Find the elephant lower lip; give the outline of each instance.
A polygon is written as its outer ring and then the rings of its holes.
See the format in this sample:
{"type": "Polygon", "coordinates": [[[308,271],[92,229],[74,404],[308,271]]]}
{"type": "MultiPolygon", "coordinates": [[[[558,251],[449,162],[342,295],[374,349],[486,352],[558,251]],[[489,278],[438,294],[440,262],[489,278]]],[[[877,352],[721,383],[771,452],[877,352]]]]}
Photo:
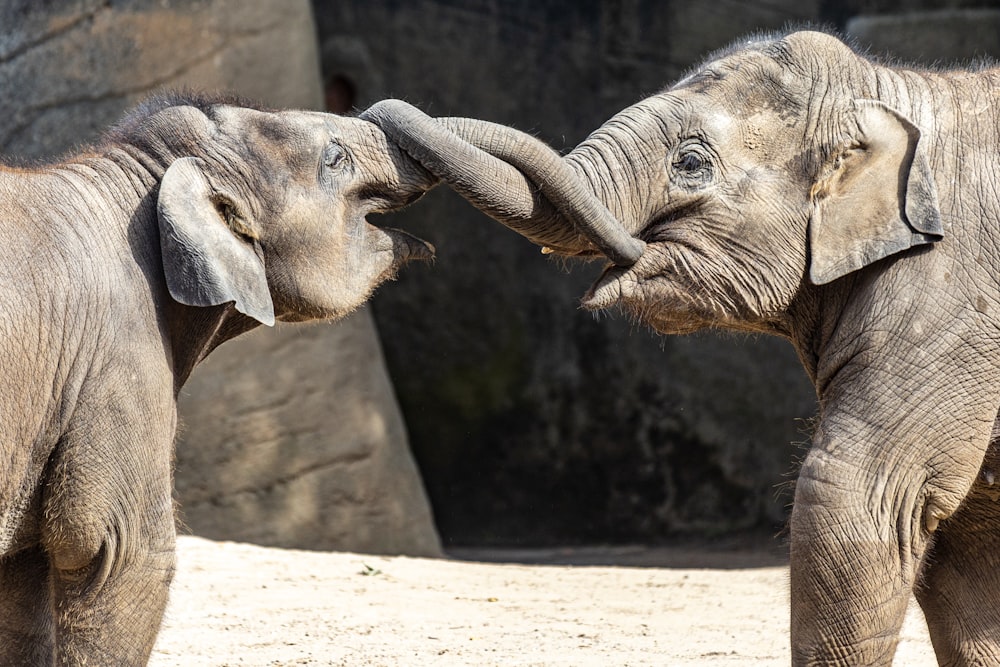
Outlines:
{"type": "Polygon", "coordinates": [[[386,229],[385,231],[390,234],[393,240],[393,252],[398,264],[414,260],[429,261],[434,259],[436,250],[432,244],[401,230],[393,229],[386,229]]]}
{"type": "Polygon", "coordinates": [[[596,311],[606,309],[619,302],[622,296],[620,279],[624,272],[621,268],[612,265],[607,267],[583,297],[580,304],[588,310],[596,311]]]}
{"type": "Polygon", "coordinates": [[[581,305],[585,308],[593,311],[606,309],[616,305],[626,305],[644,299],[645,286],[651,281],[657,281],[666,278],[664,257],[669,255],[669,243],[647,243],[644,253],[634,265],[627,267],[608,265],[581,300],[581,305]]]}
{"type": "Polygon", "coordinates": [[[406,260],[420,260],[425,261],[434,260],[436,249],[431,243],[421,240],[419,244],[413,244],[410,249],[410,253],[406,260]]]}

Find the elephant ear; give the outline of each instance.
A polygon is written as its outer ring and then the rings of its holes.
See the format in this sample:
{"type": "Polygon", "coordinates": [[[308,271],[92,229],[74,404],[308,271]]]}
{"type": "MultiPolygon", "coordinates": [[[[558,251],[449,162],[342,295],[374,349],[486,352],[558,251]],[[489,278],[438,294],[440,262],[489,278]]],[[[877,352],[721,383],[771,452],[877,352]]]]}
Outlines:
{"type": "Polygon", "coordinates": [[[235,212],[239,209],[232,200],[215,191],[202,169],[201,161],[191,156],[175,160],[165,172],[160,185],[157,207],[163,265],[168,290],[175,300],[186,305],[202,307],[233,303],[237,310],[269,326],[274,324],[275,318],[264,265],[253,244],[252,233],[235,212]]]}
{"type": "Polygon", "coordinates": [[[880,102],[872,100],[856,100],[853,107],[855,135],[841,150],[834,164],[811,189],[812,208],[809,233],[810,245],[810,279],[815,284],[827,283],[879,260],[917,245],[935,242],[944,236],[933,182],[920,130],[902,114],[880,102]]]}

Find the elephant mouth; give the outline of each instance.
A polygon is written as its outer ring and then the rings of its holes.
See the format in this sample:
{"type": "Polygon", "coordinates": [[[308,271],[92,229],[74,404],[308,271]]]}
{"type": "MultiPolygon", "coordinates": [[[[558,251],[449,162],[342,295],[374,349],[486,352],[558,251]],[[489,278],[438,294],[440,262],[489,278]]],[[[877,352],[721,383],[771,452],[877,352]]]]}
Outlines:
{"type": "Polygon", "coordinates": [[[366,230],[364,234],[376,234],[378,239],[375,243],[375,250],[381,253],[392,253],[391,269],[394,270],[410,261],[428,261],[434,259],[436,250],[433,244],[403,230],[379,224],[372,218],[380,218],[385,214],[400,210],[415,202],[425,194],[425,190],[409,191],[401,189],[394,191],[386,191],[374,188],[370,188],[358,194],[363,203],[361,214],[354,222],[361,227],[356,231],[366,230]]]}
{"type": "Polygon", "coordinates": [[[665,267],[671,263],[663,261],[673,254],[670,247],[679,241],[675,236],[677,232],[676,221],[684,214],[680,209],[663,212],[647,224],[637,236],[646,244],[645,252],[633,266],[616,266],[610,263],[584,296],[581,303],[584,308],[595,311],[609,308],[617,304],[624,306],[644,300],[645,287],[651,282],[667,278],[664,274],[665,267]]]}
{"type": "Polygon", "coordinates": [[[671,198],[660,210],[649,217],[647,222],[640,229],[636,236],[648,244],[677,243],[685,244],[685,230],[701,226],[700,222],[706,219],[703,200],[699,197],[689,197],[671,198]]]}
{"type": "Polygon", "coordinates": [[[398,228],[384,227],[372,221],[371,217],[394,212],[402,209],[419,200],[427,191],[422,189],[408,191],[402,188],[392,191],[387,191],[371,188],[360,193],[360,197],[365,203],[362,219],[362,224],[367,227],[369,233],[376,229],[380,236],[376,250],[383,252],[391,252],[392,260],[388,271],[393,277],[398,268],[411,261],[433,261],[436,250],[433,244],[398,228]]]}
{"type": "Polygon", "coordinates": [[[662,261],[672,252],[667,243],[648,244],[643,257],[650,257],[646,263],[641,259],[636,266],[626,268],[609,265],[580,301],[583,308],[593,311],[605,310],[617,306],[628,316],[647,325],[659,333],[672,335],[692,333],[713,325],[720,319],[710,304],[701,303],[697,295],[700,290],[692,289],[679,274],[664,267],[662,261]]]}
{"type": "Polygon", "coordinates": [[[690,209],[686,207],[660,215],[645,227],[639,237],[646,245],[643,254],[635,264],[627,267],[608,264],[581,300],[582,307],[593,312],[618,306],[625,313],[663,334],[682,334],[694,332],[727,320],[729,308],[715,296],[715,286],[705,283],[706,251],[700,241],[700,225],[690,217],[690,209]]]}
{"type": "Polygon", "coordinates": [[[617,305],[627,306],[642,300],[641,296],[644,292],[644,287],[648,280],[655,280],[662,267],[651,262],[649,255],[656,254],[653,247],[647,246],[646,251],[636,264],[630,267],[622,267],[609,264],[583,297],[581,305],[588,310],[595,311],[607,309],[617,305]]]}
{"type": "Polygon", "coordinates": [[[426,190],[421,189],[408,191],[401,187],[397,190],[390,190],[373,186],[362,190],[358,194],[358,199],[362,202],[367,213],[383,214],[400,210],[414,203],[426,194],[426,190]]]}

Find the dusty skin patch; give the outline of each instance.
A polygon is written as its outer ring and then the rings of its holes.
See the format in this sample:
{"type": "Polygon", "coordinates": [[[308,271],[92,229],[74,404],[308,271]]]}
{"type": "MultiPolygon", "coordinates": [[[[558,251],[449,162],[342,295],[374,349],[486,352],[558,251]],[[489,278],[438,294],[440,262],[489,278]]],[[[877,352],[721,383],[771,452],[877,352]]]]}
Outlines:
{"type": "MultiPolygon", "coordinates": [[[[787,566],[773,556],[692,548],[560,550],[498,554],[520,560],[586,563],[582,565],[525,565],[285,550],[181,536],[178,546],[179,568],[161,633],[150,663],[152,667],[329,665],[351,667],[583,666],[723,665],[788,666],[787,566]],[[648,563],[667,563],[675,567],[636,567],[648,563]],[[633,563],[629,566],[591,565],[610,562],[633,563]]],[[[918,609],[911,604],[895,664],[920,667],[936,664],[918,609]]],[[[496,557],[498,552],[464,553],[468,556],[496,557]]]]}

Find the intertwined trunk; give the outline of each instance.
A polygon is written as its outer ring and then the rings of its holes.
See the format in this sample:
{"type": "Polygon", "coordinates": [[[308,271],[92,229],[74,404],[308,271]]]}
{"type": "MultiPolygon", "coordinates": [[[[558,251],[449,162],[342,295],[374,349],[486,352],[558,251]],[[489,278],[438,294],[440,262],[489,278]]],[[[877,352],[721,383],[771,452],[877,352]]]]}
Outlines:
{"type": "Polygon", "coordinates": [[[633,264],[643,252],[644,243],[630,235],[616,218],[577,176],[573,168],[547,145],[531,136],[506,127],[478,120],[459,118],[433,119],[406,103],[396,100],[385,100],[369,108],[360,116],[378,125],[408,153],[488,215],[533,241],[563,254],[587,254],[599,251],[618,265],[633,264]]]}

